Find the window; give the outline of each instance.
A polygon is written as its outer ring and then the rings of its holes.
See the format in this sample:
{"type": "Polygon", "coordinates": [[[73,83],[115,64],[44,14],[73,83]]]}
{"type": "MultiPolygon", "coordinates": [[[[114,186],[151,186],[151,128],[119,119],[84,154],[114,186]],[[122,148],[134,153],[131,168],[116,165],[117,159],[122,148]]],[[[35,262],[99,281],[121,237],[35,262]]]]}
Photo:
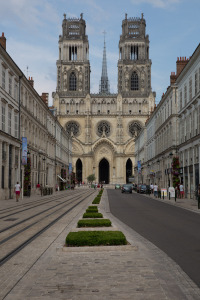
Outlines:
{"type": "Polygon", "coordinates": [[[198,74],[196,71],[195,76],[195,96],[197,94],[198,88],[198,74]]]}
{"type": "Polygon", "coordinates": [[[2,88],[5,89],[5,82],[6,74],[5,69],[2,65],[2,88]]]}
{"type": "Polygon", "coordinates": [[[12,116],[12,112],[11,108],[8,108],[8,134],[12,135],[11,134],[11,130],[12,116]]]}
{"type": "Polygon", "coordinates": [[[18,88],[17,84],[15,84],[14,89],[14,98],[17,102],[18,100],[18,88]]]}
{"type": "Polygon", "coordinates": [[[1,117],[2,121],[2,131],[5,131],[5,107],[2,103],[2,113],[1,111],[2,115],[2,119],[1,117]]]}
{"type": "Polygon", "coordinates": [[[9,94],[12,95],[12,78],[13,77],[9,76],[9,94]]]}
{"type": "Polygon", "coordinates": [[[180,91],[180,111],[182,108],[182,91],[180,91]]]}
{"type": "Polygon", "coordinates": [[[15,119],[15,137],[18,138],[18,114],[19,113],[15,112],[14,121],[15,119]]]}
{"type": "Polygon", "coordinates": [[[73,71],[70,75],[69,82],[69,90],[72,91],[76,91],[76,76],[74,72],[73,71]]]}
{"type": "Polygon", "coordinates": [[[189,84],[189,101],[193,100],[192,99],[192,80],[190,77],[189,84]]]}
{"type": "Polygon", "coordinates": [[[131,78],[131,90],[139,90],[139,85],[138,76],[136,72],[133,72],[131,78]]]}
{"type": "Polygon", "coordinates": [[[186,106],[187,102],[187,86],[185,84],[184,89],[184,103],[186,106]]]}

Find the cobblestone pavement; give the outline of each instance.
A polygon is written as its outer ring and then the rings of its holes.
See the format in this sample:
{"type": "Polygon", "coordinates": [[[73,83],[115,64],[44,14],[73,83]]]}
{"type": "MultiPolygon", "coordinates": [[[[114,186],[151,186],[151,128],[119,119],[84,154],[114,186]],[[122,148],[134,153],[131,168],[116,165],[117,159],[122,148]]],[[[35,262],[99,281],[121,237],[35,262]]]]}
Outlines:
{"type": "MultiPolygon", "coordinates": [[[[10,285],[10,291],[5,298],[4,295],[1,299],[11,300],[26,299],[48,299],[83,300],[104,299],[155,300],[170,299],[168,300],[200,299],[200,290],[181,269],[181,268],[164,253],[156,247],[127,226],[114,217],[110,212],[106,189],[105,188],[99,210],[103,213],[105,218],[109,218],[112,221],[113,225],[123,232],[130,244],[128,246],[90,247],[68,248],[64,247],[64,240],[69,231],[75,230],[77,222],[81,217],[84,210],[90,201],[86,204],[72,213],[70,219],[63,218],[52,230],[49,230],[27,247],[14,258],[8,262],[7,267],[3,268],[4,284],[10,285]],[[12,287],[12,283],[17,275],[18,280],[12,287]],[[24,269],[20,276],[20,264],[24,269]],[[36,259],[37,255],[41,250],[41,255],[36,259]]],[[[170,205],[180,205],[187,209],[191,209],[199,213],[197,206],[193,206],[193,202],[181,199],[174,204],[170,199],[170,205]]],[[[3,289],[3,282],[0,278],[0,289],[3,289]]],[[[157,201],[169,201],[160,199],[157,201]]]]}

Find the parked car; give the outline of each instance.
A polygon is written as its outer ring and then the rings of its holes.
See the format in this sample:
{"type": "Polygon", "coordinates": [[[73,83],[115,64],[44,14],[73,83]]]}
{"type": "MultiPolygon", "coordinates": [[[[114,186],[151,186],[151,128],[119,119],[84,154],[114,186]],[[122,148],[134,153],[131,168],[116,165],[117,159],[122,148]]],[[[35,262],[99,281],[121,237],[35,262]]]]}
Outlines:
{"type": "Polygon", "coordinates": [[[137,191],[137,184],[133,184],[133,188],[132,189],[136,191],[137,191]]]}
{"type": "Polygon", "coordinates": [[[134,185],[130,184],[123,184],[121,190],[122,193],[127,193],[125,192],[129,193],[132,193],[132,186],[134,185]]]}
{"type": "Polygon", "coordinates": [[[121,185],[119,184],[115,184],[115,189],[121,189],[121,185]]]}
{"type": "Polygon", "coordinates": [[[138,193],[140,193],[149,194],[150,192],[150,186],[145,184],[141,184],[140,186],[139,184],[138,193]]]}

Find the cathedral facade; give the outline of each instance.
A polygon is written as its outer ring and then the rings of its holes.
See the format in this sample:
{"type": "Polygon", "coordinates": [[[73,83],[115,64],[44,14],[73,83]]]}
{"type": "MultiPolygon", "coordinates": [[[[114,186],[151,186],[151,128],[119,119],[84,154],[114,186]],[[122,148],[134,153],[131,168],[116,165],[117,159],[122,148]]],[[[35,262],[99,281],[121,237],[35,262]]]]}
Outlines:
{"type": "Polygon", "coordinates": [[[127,18],[127,13],[122,23],[122,33],[120,37],[119,44],[118,77],[118,93],[114,94],[110,93],[106,59],[106,46],[104,42],[102,73],[100,83],[99,94],[94,94],[90,93],[90,78],[89,43],[86,33],[86,23],[81,13],[80,18],[67,19],[65,14],[62,24],[62,35],[59,36],[59,57],[57,61],[57,85],[56,92],[53,93],[53,104],[57,112],[57,117],[59,121],[65,129],[73,138],[72,157],[72,164],[77,180],[86,182],[89,175],[94,174],[97,182],[112,183],[110,184],[127,182],[129,177],[134,175],[135,153],[135,144],[134,140],[144,125],[155,105],[155,94],[152,90],[151,85],[151,61],[149,57],[149,37],[146,33],[146,23],[142,13],[141,18],[127,18]]]}

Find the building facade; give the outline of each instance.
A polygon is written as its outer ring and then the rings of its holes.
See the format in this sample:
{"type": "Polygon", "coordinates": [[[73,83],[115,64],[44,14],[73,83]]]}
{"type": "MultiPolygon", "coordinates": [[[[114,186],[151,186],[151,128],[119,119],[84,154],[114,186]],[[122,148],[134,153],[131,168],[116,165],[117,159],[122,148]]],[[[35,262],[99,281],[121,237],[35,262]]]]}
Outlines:
{"type": "Polygon", "coordinates": [[[6,50],[6,39],[3,34],[0,38],[0,167],[0,200],[14,198],[14,187],[17,181],[19,181],[23,190],[23,194],[27,195],[27,186],[31,185],[31,194],[37,191],[37,185],[48,186],[54,189],[56,185],[62,188],[66,183],[69,176],[68,171],[71,160],[71,139],[56,118],[49,109],[47,103],[47,95],[44,93],[41,98],[34,88],[34,82],[32,78],[27,79],[26,77],[9,55],[6,50]],[[27,139],[27,163],[23,164],[22,157],[22,137],[27,139]]]}
{"type": "MultiPolygon", "coordinates": [[[[136,155],[137,159],[135,165],[136,173],[137,171],[137,160],[141,161],[142,168],[140,177],[136,175],[136,178],[142,178],[144,183],[148,184],[152,183],[156,183],[162,188],[166,188],[173,185],[173,177],[175,173],[179,178],[179,182],[183,183],[186,197],[195,198],[198,185],[200,182],[200,162],[199,158],[200,154],[200,46],[199,44],[192,56],[188,59],[181,57],[177,59],[176,66],[176,74],[172,72],[170,78],[170,85],[157,106],[146,123],[147,136],[141,131],[140,135],[137,137],[135,146],[137,150],[136,155]],[[179,166],[178,170],[173,169],[173,159],[177,159],[179,166]],[[142,149],[146,149],[146,153],[142,153],[142,149]]],[[[140,184],[141,180],[136,181],[140,184]]]]}
{"type": "Polygon", "coordinates": [[[109,82],[107,74],[106,54],[105,41],[104,45],[102,74],[101,76],[99,94],[90,94],[90,73],[89,50],[89,42],[86,33],[86,24],[82,14],[79,19],[67,19],[65,14],[62,26],[62,35],[59,36],[59,58],[57,62],[57,88],[53,95],[54,103],[57,113],[57,117],[64,128],[72,137],[72,162],[77,181],[87,181],[87,177],[95,173],[96,181],[108,183],[123,183],[127,181],[129,176],[134,175],[135,153],[135,138],[143,127],[145,122],[154,106],[155,100],[155,93],[152,92],[151,85],[151,61],[149,57],[149,38],[146,34],[146,23],[142,14],[141,18],[127,18],[127,13],[122,23],[122,32],[119,43],[118,78],[118,94],[111,94],[109,90],[109,82]]]}

